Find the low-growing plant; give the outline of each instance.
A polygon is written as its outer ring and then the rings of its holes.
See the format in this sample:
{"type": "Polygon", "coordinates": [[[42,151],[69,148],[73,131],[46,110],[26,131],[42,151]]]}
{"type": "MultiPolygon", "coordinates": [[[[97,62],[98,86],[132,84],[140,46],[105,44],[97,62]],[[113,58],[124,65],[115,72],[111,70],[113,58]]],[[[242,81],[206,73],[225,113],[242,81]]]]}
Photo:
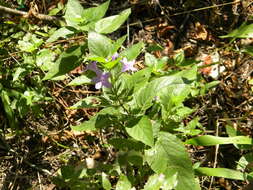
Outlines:
{"type": "MultiPolygon", "coordinates": [[[[138,189],[151,190],[160,189],[195,190],[200,189],[197,176],[202,175],[222,177],[240,180],[245,180],[249,176],[238,171],[224,168],[211,168],[201,167],[199,162],[193,166],[184,144],[207,146],[222,144],[252,144],[252,139],[244,136],[219,137],[207,135],[201,135],[204,131],[197,117],[193,118],[187,122],[183,122],[196,110],[185,105],[185,101],[200,95],[204,95],[208,89],[218,84],[218,80],[205,84],[201,82],[201,76],[198,71],[197,61],[185,59],[183,51],[171,59],[167,57],[157,58],[147,51],[143,42],[137,43],[127,48],[122,47],[127,36],[122,37],[117,40],[112,40],[105,35],[118,29],[130,15],[130,8],[117,15],[103,18],[109,5],[109,1],[97,7],[85,9],[75,0],[69,0],[66,7],[65,18],[67,25],[57,30],[46,42],[51,42],[61,37],[69,37],[79,33],[87,34],[87,40],[83,44],[71,47],[63,53],[45,76],[44,80],[54,79],[64,75],[78,66],[82,63],[86,63],[86,68],[83,74],[71,81],[68,85],[75,85],[92,84],[103,93],[99,96],[89,96],[81,100],[68,109],[93,108],[98,108],[99,112],[92,116],[89,120],[71,128],[76,131],[113,131],[113,135],[108,141],[109,146],[113,146],[119,152],[112,164],[100,164],[96,168],[64,166],[59,174],[55,179],[55,183],[61,186],[64,184],[72,189],[88,188],[92,189],[92,183],[95,189],[101,187],[105,189],[138,189]],[[135,61],[143,51],[145,59],[140,70],[135,61]],[[167,64],[172,64],[178,69],[172,70],[167,69],[167,64]],[[187,136],[199,136],[185,141],[187,136]],[[116,177],[118,179],[116,183],[111,179],[116,177]]],[[[240,163],[244,162],[242,157],[240,163]]]]}
{"type": "MultiPolygon", "coordinates": [[[[197,190],[201,188],[197,176],[214,176],[240,180],[245,180],[250,178],[253,174],[225,168],[212,168],[200,167],[201,163],[193,163],[184,145],[203,146],[212,146],[222,144],[234,144],[239,148],[243,148],[240,144],[252,145],[252,138],[240,135],[227,125],[227,132],[230,137],[218,137],[204,134],[204,130],[197,117],[191,115],[196,109],[185,105],[186,101],[204,94],[211,88],[218,84],[218,80],[210,83],[204,83],[198,69],[198,61],[186,59],[182,51],[172,58],[164,57],[158,58],[153,55],[150,48],[145,48],[144,42],[139,42],[129,47],[124,47],[126,35],[113,40],[106,35],[118,30],[127,19],[132,9],[127,9],[116,15],[103,18],[109,6],[110,0],[98,6],[86,9],[82,7],[78,0],[68,0],[64,17],[66,22],[61,28],[41,31],[36,30],[35,34],[31,32],[25,34],[21,34],[22,38],[17,42],[21,51],[22,62],[14,67],[14,72],[1,65],[0,70],[0,96],[11,127],[15,129],[16,123],[13,111],[18,110],[21,116],[40,101],[45,99],[42,82],[46,80],[60,80],[66,78],[68,73],[82,64],[85,64],[85,70],[82,74],[71,81],[68,85],[94,85],[96,89],[102,91],[100,96],[89,96],[81,100],[68,109],[97,108],[98,112],[87,121],[70,128],[75,131],[100,131],[105,132],[110,131],[112,135],[105,146],[114,147],[117,153],[113,160],[107,163],[99,163],[95,166],[89,168],[86,163],[76,166],[66,165],[61,168],[58,175],[52,181],[61,188],[80,189],[132,189],[155,190],[163,189],[170,190],[197,190]],[[81,34],[82,41],[73,44],[69,43],[66,49],[53,43],[60,38],[72,39],[81,34]],[[37,84],[32,87],[23,84],[28,74],[32,83],[37,84]],[[45,75],[41,81],[41,74],[35,75],[36,69],[40,69],[45,75]],[[144,61],[136,62],[140,54],[144,56],[144,61]],[[171,65],[177,69],[171,70],[167,68],[171,65]],[[189,136],[198,136],[193,138],[189,136]]],[[[240,159],[237,170],[245,170],[253,155],[246,155],[240,159]]],[[[235,31],[225,37],[237,37],[241,34],[245,37],[251,27],[245,25],[241,28],[247,31],[243,33],[235,31]]],[[[60,5],[56,11],[64,10],[60,5]]]]}

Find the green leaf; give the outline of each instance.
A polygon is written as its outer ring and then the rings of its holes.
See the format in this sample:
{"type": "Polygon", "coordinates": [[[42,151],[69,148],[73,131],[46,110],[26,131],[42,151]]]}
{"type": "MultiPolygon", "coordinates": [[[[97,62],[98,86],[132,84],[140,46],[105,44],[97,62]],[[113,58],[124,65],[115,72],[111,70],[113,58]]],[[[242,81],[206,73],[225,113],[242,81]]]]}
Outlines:
{"type": "Polygon", "coordinates": [[[200,176],[208,176],[221,177],[230,179],[241,180],[245,180],[246,175],[243,173],[235,170],[224,168],[210,168],[204,167],[200,167],[196,169],[195,168],[195,173],[200,176]]]}
{"type": "Polygon", "coordinates": [[[128,9],[123,11],[118,15],[116,15],[104,18],[98,21],[95,25],[95,31],[99,33],[103,33],[106,34],[111,33],[117,30],[127,19],[131,12],[131,9],[128,9]]]}
{"type": "Polygon", "coordinates": [[[149,53],[146,53],[145,56],[145,64],[150,67],[153,67],[158,64],[158,62],[155,56],[149,53]]]}
{"type": "Polygon", "coordinates": [[[49,71],[45,76],[43,79],[44,80],[48,80],[65,74],[76,68],[76,67],[80,65],[81,61],[81,58],[84,53],[84,47],[82,46],[75,46],[71,47],[64,52],[63,52],[49,71]]]}
{"type": "Polygon", "coordinates": [[[204,135],[202,136],[196,137],[188,140],[184,143],[198,146],[212,146],[220,144],[247,144],[252,145],[253,143],[252,138],[247,137],[245,136],[227,137],[220,137],[208,135],[204,135]]]}
{"type": "Polygon", "coordinates": [[[47,49],[43,49],[39,51],[36,56],[36,63],[38,67],[40,67],[43,71],[47,71],[51,68],[54,63],[55,55],[51,50],[47,49]]]}
{"type": "Polygon", "coordinates": [[[128,176],[122,175],[121,175],[119,180],[116,185],[116,190],[130,190],[131,188],[131,184],[127,177],[128,176]]]}
{"type": "Polygon", "coordinates": [[[66,11],[64,17],[66,20],[66,22],[68,26],[77,27],[79,23],[83,21],[82,19],[82,15],[84,10],[82,6],[79,2],[78,0],[68,0],[68,2],[66,6],[66,11]]]}
{"type": "Polygon", "coordinates": [[[2,90],[0,95],[4,108],[5,113],[7,117],[9,125],[10,126],[12,130],[17,129],[17,120],[14,114],[14,112],[10,106],[11,104],[10,99],[7,92],[4,90],[2,90]]]}
{"type": "Polygon", "coordinates": [[[91,108],[100,107],[101,101],[98,97],[90,96],[87,97],[79,101],[75,104],[72,106],[68,108],[70,109],[76,109],[87,108],[91,108]]]}
{"type": "Polygon", "coordinates": [[[105,14],[109,6],[110,2],[110,0],[109,0],[104,3],[96,7],[89,8],[84,10],[82,13],[82,17],[84,17],[86,21],[90,22],[92,21],[96,21],[102,18],[105,14]]]}
{"type": "MultiPolygon", "coordinates": [[[[226,130],[226,131],[229,136],[229,137],[242,136],[243,134],[239,131],[233,128],[232,126],[227,125],[225,126],[226,130]]],[[[235,147],[239,149],[252,149],[252,146],[250,145],[244,145],[234,144],[235,147]]]]}
{"type": "Polygon", "coordinates": [[[177,177],[178,182],[175,188],[177,190],[200,190],[199,186],[196,182],[194,178],[194,174],[191,161],[187,152],[184,146],[180,140],[175,136],[169,133],[165,132],[160,132],[156,141],[155,146],[145,152],[146,159],[151,168],[158,174],[163,174],[167,177],[171,177],[173,175],[178,174],[177,177]]]}
{"type": "Polygon", "coordinates": [[[127,35],[125,35],[123,36],[117,40],[115,40],[117,41],[113,43],[113,48],[111,53],[115,53],[122,45],[126,39],[127,35]]]}
{"type": "Polygon", "coordinates": [[[118,110],[112,107],[107,107],[98,112],[95,116],[91,117],[89,121],[86,121],[76,126],[71,126],[71,129],[75,131],[95,131],[99,129],[104,128],[116,123],[117,119],[117,115],[119,114],[118,110]]]}
{"type": "Polygon", "coordinates": [[[72,29],[71,31],[69,27],[63,27],[59,29],[54,32],[46,42],[48,43],[51,42],[58,40],[60,38],[65,38],[69,36],[70,35],[74,34],[74,32],[72,29]]]}
{"type": "Polygon", "coordinates": [[[244,155],[239,159],[239,160],[237,164],[237,168],[236,169],[241,171],[245,171],[246,169],[250,169],[251,172],[253,170],[252,165],[253,167],[252,163],[253,165],[253,153],[249,153],[244,155]]]}
{"type": "Polygon", "coordinates": [[[176,54],[173,58],[175,62],[175,63],[177,66],[181,66],[183,63],[185,59],[184,51],[182,49],[180,52],[176,54]]]}
{"type": "Polygon", "coordinates": [[[74,86],[86,84],[91,84],[91,79],[84,75],[82,75],[77,77],[69,83],[68,82],[68,86],[74,86]]]}
{"type": "Polygon", "coordinates": [[[112,138],[114,139],[110,139],[109,138],[108,143],[114,146],[115,148],[123,150],[142,150],[144,147],[144,145],[140,142],[130,138],[126,139],[118,138],[112,138]]]}
{"type": "Polygon", "coordinates": [[[249,46],[242,48],[241,51],[242,52],[246,53],[251,56],[253,56],[253,46],[249,46]]]}
{"type": "Polygon", "coordinates": [[[19,80],[18,79],[22,73],[26,72],[27,70],[24,68],[18,67],[15,72],[13,76],[13,81],[19,80]]]}
{"type": "Polygon", "coordinates": [[[195,128],[198,127],[202,128],[202,126],[199,122],[199,118],[194,118],[194,119],[190,121],[187,125],[188,126],[184,126],[174,129],[174,131],[178,131],[183,133],[185,135],[189,135],[194,136],[199,134],[203,131],[195,128]]]}
{"type": "Polygon", "coordinates": [[[205,92],[206,91],[218,85],[219,83],[220,85],[220,81],[214,81],[210,82],[204,85],[206,86],[203,88],[205,88],[205,92]]]}
{"type": "Polygon", "coordinates": [[[171,176],[172,177],[167,177],[162,174],[155,174],[149,177],[149,178],[146,184],[145,185],[143,190],[161,190],[159,189],[166,190],[171,190],[175,188],[177,183],[178,183],[177,178],[177,172],[176,174],[171,176]]]}
{"type": "Polygon", "coordinates": [[[107,178],[107,176],[103,171],[102,174],[102,185],[105,190],[111,190],[112,187],[110,182],[107,178]]]}
{"type": "Polygon", "coordinates": [[[240,27],[234,30],[228,34],[223,36],[220,36],[220,38],[252,38],[253,36],[253,24],[246,25],[244,22],[240,27]]]}
{"type": "Polygon", "coordinates": [[[128,61],[130,61],[136,58],[141,52],[144,47],[145,46],[143,42],[138,42],[140,43],[135,44],[130,47],[126,49],[120,54],[122,57],[126,57],[128,61]]]}
{"type": "Polygon", "coordinates": [[[112,42],[110,39],[103,35],[99,34],[95,32],[89,32],[88,35],[88,47],[91,54],[95,55],[100,57],[107,58],[107,57],[111,52],[113,47],[112,42]]]}
{"type": "Polygon", "coordinates": [[[126,130],[129,135],[135,139],[140,141],[147,145],[151,146],[152,147],[154,143],[154,140],[152,126],[151,122],[148,117],[144,115],[139,121],[137,124],[130,128],[128,127],[127,126],[126,130]]]}
{"type": "Polygon", "coordinates": [[[36,35],[29,33],[27,33],[23,38],[23,39],[18,41],[18,45],[21,50],[26,52],[30,52],[30,53],[37,49],[42,45],[43,41],[43,40],[36,37],[36,35]]]}
{"type": "MultiPolygon", "coordinates": [[[[166,91],[166,88],[169,88],[173,90],[176,95],[180,91],[185,88],[189,88],[185,85],[189,84],[190,85],[192,81],[196,80],[197,73],[197,69],[196,67],[189,70],[185,70],[180,72],[175,73],[171,75],[158,78],[152,81],[146,85],[144,86],[134,95],[135,105],[143,110],[145,110],[152,106],[153,104],[152,102],[155,96],[159,93],[163,94],[165,94],[161,92],[161,90],[166,91]],[[181,85],[180,90],[178,91],[176,85],[181,85]]],[[[174,102],[178,102],[182,101],[185,97],[188,92],[188,90],[186,94],[185,92],[184,95],[180,96],[177,99],[177,96],[174,96],[174,102]]]]}

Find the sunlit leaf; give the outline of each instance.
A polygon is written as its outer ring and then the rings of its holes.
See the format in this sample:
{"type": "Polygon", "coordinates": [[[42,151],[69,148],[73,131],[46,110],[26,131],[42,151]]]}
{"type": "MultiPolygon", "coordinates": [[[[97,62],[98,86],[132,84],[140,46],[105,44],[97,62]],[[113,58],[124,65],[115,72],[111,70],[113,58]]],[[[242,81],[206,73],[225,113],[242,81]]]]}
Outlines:
{"type": "Polygon", "coordinates": [[[223,36],[220,36],[220,38],[252,38],[253,36],[253,24],[250,24],[248,25],[244,23],[245,24],[243,24],[238,28],[234,30],[228,34],[223,36]]]}
{"type": "Polygon", "coordinates": [[[200,190],[199,186],[196,182],[194,178],[194,174],[191,161],[187,152],[184,146],[180,140],[175,136],[169,133],[165,132],[160,132],[157,140],[154,146],[150,149],[145,152],[146,159],[151,168],[158,174],[164,174],[167,178],[177,173],[177,178],[178,182],[175,188],[177,190],[200,190]]]}
{"type": "Polygon", "coordinates": [[[70,26],[77,27],[80,22],[84,20],[82,20],[82,15],[84,10],[82,6],[78,0],[68,0],[68,2],[66,6],[66,11],[64,17],[68,26],[70,26]]]}
{"type": "Polygon", "coordinates": [[[46,42],[48,43],[51,42],[55,41],[60,38],[64,38],[68,37],[68,36],[73,34],[75,33],[73,29],[71,31],[69,26],[69,28],[67,27],[63,27],[59,29],[54,32],[46,42]]]}
{"type": "Polygon", "coordinates": [[[81,58],[84,52],[84,47],[82,46],[74,46],[64,51],[66,52],[63,52],[49,71],[45,76],[43,79],[44,80],[52,79],[52,78],[60,76],[65,74],[71,71],[75,68],[80,65],[81,61],[81,58]]]}
{"type": "Polygon", "coordinates": [[[89,32],[88,37],[88,47],[91,54],[95,55],[100,57],[107,58],[107,57],[111,52],[113,47],[112,45],[112,41],[110,39],[103,35],[99,34],[95,32],[89,32]]]}
{"type": "Polygon", "coordinates": [[[225,144],[247,144],[252,145],[253,143],[253,142],[252,138],[244,136],[226,137],[221,137],[208,135],[204,135],[202,136],[196,137],[188,140],[184,143],[198,146],[212,146],[220,144],[220,145],[225,144]]]}
{"type": "Polygon", "coordinates": [[[120,54],[122,57],[126,57],[128,61],[130,61],[136,58],[141,52],[144,47],[144,43],[142,42],[138,42],[140,43],[135,44],[130,47],[126,49],[120,54]]]}
{"type": "Polygon", "coordinates": [[[243,173],[235,170],[224,168],[214,168],[200,167],[196,169],[195,170],[196,174],[200,176],[209,176],[220,177],[230,179],[241,180],[245,180],[246,175],[243,173]]]}
{"type": "Polygon", "coordinates": [[[137,124],[132,127],[127,127],[126,130],[129,135],[135,139],[140,141],[147,145],[152,146],[153,146],[154,142],[154,140],[152,126],[151,122],[147,116],[143,116],[137,124]]]}
{"type": "Polygon", "coordinates": [[[80,75],[82,76],[79,76],[74,79],[69,83],[68,82],[68,86],[74,86],[86,84],[90,84],[91,83],[91,79],[84,75],[80,75]]]}
{"type": "Polygon", "coordinates": [[[118,15],[116,15],[104,18],[98,21],[95,25],[95,31],[99,33],[105,33],[103,34],[111,33],[117,30],[126,20],[130,14],[131,13],[131,9],[128,9],[122,12],[118,15]]]}
{"type": "Polygon", "coordinates": [[[114,190],[130,190],[131,188],[131,183],[128,179],[127,176],[123,175],[121,175],[119,180],[118,181],[116,185],[116,189],[114,190]]]}

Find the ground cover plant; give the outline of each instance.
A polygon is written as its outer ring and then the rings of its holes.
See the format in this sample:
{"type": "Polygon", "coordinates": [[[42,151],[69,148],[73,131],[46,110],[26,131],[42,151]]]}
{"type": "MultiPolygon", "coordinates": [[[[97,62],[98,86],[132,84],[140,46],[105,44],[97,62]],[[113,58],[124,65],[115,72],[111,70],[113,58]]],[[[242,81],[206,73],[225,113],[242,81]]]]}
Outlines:
{"type": "MultiPolygon", "coordinates": [[[[250,125],[251,112],[242,111],[239,120],[233,116],[234,112],[224,111],[228,104],[226,94],[216,102],[217,107],[212,107],[215,111],[209,114],[202,100],[208,97],[212,99],[212,93],[220,90],[229,91],[220,77],[220,73],[225,70],[220,59],[213,61],[221,51],[252,56],[252,49],[250,45],[233,46],[238,39],[247,39],[252,37],[252,23],[246,22],[230,32],[225,32],[219,35],[219,39],[228,39],[227,44],[218,48],[203,59],[194,58],[188,55],[190,50],[182,48],[170,54],[167,46],[167,55],[162,55],[166,49],[157,43],[147,43],[143,38],[134,43],[129,44],[130,33],[122,35],[120,31],[133,11],[131,8],[122,9],[112,16],[105,14],[115,2],[106,1],[90,8],[84,8],[79,0],[68,0],[65,5],[60,1],[50,12],[51,16],[63,14],[53,25],[46,25],[42,28],[28,22],[27,18],[22,18],[19,25],[15,26],[15,22],[7,19],[2,26],[1,50],[3,57],[1,69],[0,87],[3,124],[1,132],[1,143],[4,158],[11,158],[16,161],[15,166],[4,177],[3,188],[12,188],[29,189],[25,184],[12,187],[10,179],[17,168],[24,165],[30,170],[37,172],[39,181],[29,188],[42,188],[40,174],[47,182],[47,188],[56,189],[142,189],[146,190],[165,189],[171,190],[196,189],[210,189],[220,183],[219,188],[229,189],[241,186],[252,180],[251,154],[252,139],[249,132],[243,131],[241,126],[244,120],[250,125]],[[227,146],[237,154],[232,159],[224,158],[225,152],[220,151],[220,156],[227,161],[217,167],[219,146],[227,146]],[[49,133],[49,124],[46,117],[61,125],[57,130],[52,122],[54,132],[49,133]],[[31,158],[43,157],[40,152],[45,152],[47,162],[34,162],[31,158]],[[201,151],[215,153],[213,165],[208,160],[208,154],[201,155],[201,151]],[[50,115],[52,105],[59,113],[59,118],[50,115]],[[9,143],[16,141],[23,146],[20,151],[9,143]],[[81,96],[73,99],[68,93],[80,91],[81,96]],[[212,134],[208,134],[210,128],[204,121],[211,121],[212,134]],[[49,163],[54,161],[56,156],[58,161],[54,169],[49,163]],[[35,130],[21,126],[21,124],[36,126],[35,130]],[[39,144],[50,145],[45,151],[39,144]],[[214,119],[216,110],[222,117],[214,119]],[[80,113],[78,120],[73,116],[80,113]],[[218,180],[214,186],[214,176],[218,180]],[[22,140],[25,135],[29,140],[22,140]],[[240,126],[234,126],[240,121],[240,126]],[[219,180],[224,180],[225,186],[219,180]],[[208,149],[215,146],[215,150],[208,149]]],[[[245,90],[241,90],[239,95],[230,95],[239,102],[238,109],[247,104],[247,110],[251,110],[250,101],[244,97],[245,90]]],[[[252,94],[251,65],[240,79],[241,84],[247,84],[250,90],[247,96],[252,94]]],[[[196,39],[205,40],[208,36],[206,28],[196,23],[197,30],[196,39]]],[[[162,28],[161,35],[172,28],[162,28]]],[[[18,1],[19,7],[25,5],[23,1],[18,1]]],[[[161,11],[165,11],[158,1],[161,11]]],[[[189,7],[193,6],[184,2],[184,5],[189,7]]],[[[230,69],[227,62],[226,69],[230,69]]],[[[36,13],[31,14],[37,18],[36,13]]]]}

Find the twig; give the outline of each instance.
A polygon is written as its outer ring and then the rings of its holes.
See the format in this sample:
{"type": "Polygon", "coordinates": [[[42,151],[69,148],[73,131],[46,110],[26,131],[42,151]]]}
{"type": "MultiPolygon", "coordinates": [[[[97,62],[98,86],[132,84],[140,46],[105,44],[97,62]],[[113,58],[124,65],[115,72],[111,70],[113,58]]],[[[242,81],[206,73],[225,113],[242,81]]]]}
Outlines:
{"type": "MultiPolygon", "coordinates": [[[[187,11],[180,12],[173,14],[167,16],[171,17],[185,14],[193,13],[191,12],[196,12],[205,10],[219,7],[228,5],[240,3],[243,0],[238,0],[236,1],[225,3],[209,6],[195,9],[187,11]]],[[[159,19],[161,17],[156,17],[158,18],[153,18],[143,21],[143,23],[146,23],[155,21],[159,19]]],[[[129,24],[129,26],[134,26],[139,25],[139,22],[136,22],[129,24]]],[[[165,17],[166,17],[166,15],[162,15],[165,17]]],[[[122,26],[125,27],[127,26],[122,26]]]]}
{"type": "MultiPolygon", "coordinates": [[[[213,168],[216,168],[217,164],[217,157],[218,155],[219,145],[216,145],[215,148],[215,154],[213,168]]],[[[218,137],[219,135],[219,123],[217,119],[216,124],[216,135],[214,135],[218,137]]],[[[211,180],[209,187],[209,190],[213,187],[212,186],[214,179],[214,175],[213,177],[212,175],[211,180]]]]}
{"type": "Polygon", "coordinates": [[[170,16],[176,16],[189,13],[201,11],[203,10],[215,8],[227,5],[236,4],[241,2],[243,0],[239,0],[235,1],[226,3],[219,4],[205,7],[195,9],[187,11],[185,11],[169,15],[170,16]]]}
{"type": "Polygon", "coordinates": [[[51,16],[43,14],[38,13],[34,11],[31,9],[32,11],[27,12],[23,11],[17,10],[10,8],[2,6],[0,6],[0,12],[4,12],[12,14],[21,15],[25,17],[30,17],[32,15],[37,18],[41,20],[45,20],[52,21],[58,20],[60,19],[54,16],[51,16]]]}

